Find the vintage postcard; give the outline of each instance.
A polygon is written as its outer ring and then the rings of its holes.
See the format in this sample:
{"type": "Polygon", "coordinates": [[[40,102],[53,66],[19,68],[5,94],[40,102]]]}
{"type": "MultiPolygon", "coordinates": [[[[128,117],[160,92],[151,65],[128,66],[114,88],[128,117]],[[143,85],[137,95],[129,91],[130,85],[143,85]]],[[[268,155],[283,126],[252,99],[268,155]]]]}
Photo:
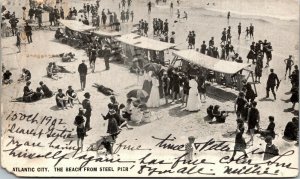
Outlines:
{"type": "Polygon", "coordinates": [[[1,165],[6,171],[20,177],[239,177],[298,177],[299,139],[299,106],[299,0],[2,0],[1,40],[1,165]]]}

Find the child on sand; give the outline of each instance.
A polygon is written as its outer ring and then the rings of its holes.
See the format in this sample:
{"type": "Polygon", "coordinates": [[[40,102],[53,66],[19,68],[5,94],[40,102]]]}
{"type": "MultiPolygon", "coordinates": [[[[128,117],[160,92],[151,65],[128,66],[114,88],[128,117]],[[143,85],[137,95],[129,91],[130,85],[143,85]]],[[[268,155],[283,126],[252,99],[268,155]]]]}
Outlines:
{"type": "Polygon", "coordinates": [[[185,144],[185,151],[186,153],[185,158],[186,162],[191,161],[193,160],[194,150],[194,144],[193,146],[195,139],[195,137],[193,136],[189,136],[188,139],[189,142],[185,144]]]}

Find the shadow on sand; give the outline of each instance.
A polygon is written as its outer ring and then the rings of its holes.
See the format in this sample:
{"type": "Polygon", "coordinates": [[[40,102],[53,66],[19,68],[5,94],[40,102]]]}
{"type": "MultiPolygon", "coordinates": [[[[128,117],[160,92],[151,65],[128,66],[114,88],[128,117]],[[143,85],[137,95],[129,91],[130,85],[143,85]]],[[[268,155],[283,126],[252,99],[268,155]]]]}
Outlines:
{"type": "Polygon", "coordinates": [[[265,101],[272,101],[273,102],[275,100],[268,98],[265,97],[258,100],[262,102],[265,101]]]}
{"type": "Polygon", "coordinates": [[[182,107],[180,106],[176,106],[178,107],[171,108],[169,111],[169,115],[172,117],[183,117],[189,115],[193,113],[197,113],[195,112],[190,112],[186,110],[182,110],[182,107]]]}
{"type": "Polygon", "coordinates": [[[55,105],[51,107],[50,110],[54,111],[58,111],[62,109],[60,109],[56,106],[58,105],[55,105]]]}

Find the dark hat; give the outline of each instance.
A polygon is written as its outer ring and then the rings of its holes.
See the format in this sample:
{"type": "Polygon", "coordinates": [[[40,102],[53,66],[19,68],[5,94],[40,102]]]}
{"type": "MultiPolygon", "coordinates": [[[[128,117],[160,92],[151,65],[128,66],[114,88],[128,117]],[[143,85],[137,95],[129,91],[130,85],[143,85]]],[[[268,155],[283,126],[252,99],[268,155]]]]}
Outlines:
{"type": "Polygon", "coordinates": [[[274,139],[270,136],[268,136],[265,138],[265,142],[268,143],[272,141],[274,139]]]}
{"type": "Polygon", "coordinates": [[[90,93],[88,92],[87,91],[84,95],[84,97],[88,98],[89,96],[90,98],[90,93]]]}

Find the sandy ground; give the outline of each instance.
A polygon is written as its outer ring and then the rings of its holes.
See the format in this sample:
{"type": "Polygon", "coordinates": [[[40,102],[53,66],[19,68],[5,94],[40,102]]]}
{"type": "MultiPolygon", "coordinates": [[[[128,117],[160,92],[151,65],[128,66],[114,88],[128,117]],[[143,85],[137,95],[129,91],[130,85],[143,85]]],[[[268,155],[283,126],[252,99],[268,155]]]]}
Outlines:
{"type": "MultiPolygon", "coordinates": [[[[205,119],[207,107],[211,104],[220,105],[222,109],[232,111],[234,105],[232,101],[223,101],[210,95],[205,103],[201,103],[201,111],[196,113],[185,112],[180,104],[164,105],[157,109],[152,109],[153,115],[162,116],[159,120],[140,126],[133,126],[133,130],[123,130],[117,140],[117,144],[125,140],[132,146],[142,145],[143,149],[151,149],[152,156],[158,156],[162,159],[168,160],[178,156],[184,152],[162,149],[154,146],[160,141],[154,140],[150,136],[165,137],[171,134],[176,137],[175,144],[183,144],[187,142],[187,137],[192,135],[196,137],[196,142],[204,142],[210,139],[230,141],[230,148],[234,146],[234,135],[229,137],[228,132],[234,131],[236,127],[235,114],[230,114],[225,124],[210,124],[205,119]]],[[[79,76],[77,72],[77,68],[82,59],[88,60],[83,50],[76,50],[66,45],[61,44],[54,40],[54,31],[34,31],[32,44],[22,44],[22,52],[18,53],[15,45],[16,37],[2,38],[2,62],[13,74],[14,82],[18,78],[22,68],[28,68],[32,73],[31,88],[35,89],[41,80],[54,91],[60,88],[66,90],[69,84],[78,92],[79,97],[82,101],[84,92],[80,91],[79,76]],[[63,75],[61,80],[56,81],[46,77],[46,67],[49,62],[55,62],[76,73],[63,75]],[[62,63],[59,58],[40,57],[40,55],[57,54],[66,52],[74,52],[79,60],[69,63],[62,63]]],[[[109,97],[105,96],[92,87],[92,83],[99,83],[111,88],[116,92],[117,101],[125,104],[127,91],[141,87],[137,85],[137,77],[129,72],[129,67],[112,63],[110,71],[105,71],[103,59],[98,58],[96,62],[96,73],[89,73],[87,77],[87,87],[85,91],[91,93],[93,110],[91,121],[92,130],[88,134],[84,141],[84,147],[86,148],[97,141],[106,134],[107,122],[102,119],[101,113],[106,114],[109,97]]],[[[268,115],[274,115],[276,126],[275,130],[277,134],[274,143],[278,146],[280,151],[295,150],[295,155],[284,158],[283,162],[292,162],[293,166],[297,166],[298,148],[294,143],[282,139],[284,127],[288,121],[296,114],[288,111],[292,104],[287,101],[290,97],[289,90],[291,85],[288,80],[283,80],[277,93],[279,98],[275,101],[265,99],[265,82],[269,70],[265,69],[261,80],[262,84],[257,85],[258,93],[257,99],[261,115],[261,127],[265,128],[268,124],[268,115]]],[[[55,118],[62,118],[65,123],[62,127],[75,130],[71,134],[76,137],[75,127],[73,124],[74,118],[80,105],[76,104],[73,108],[66,110],[56,110],[54,97],[50,99],[44,99],[36,103],[28,104],[10,102],[11,99],[22,96],[24,84],[15,82],[11,85],[2,87],[2,129],[3,135],[2,146],[6,145],[10,139],[11,134],[6,131],[13,122],[4,118],[13,111],[51,116],[55,118]]],[[[288,27],[284,21],[279,26],[274,23],[266,23],[258,21],[254,21],[257,31],[257,38],[270,40],[275,50],[271,65],[282,79],[284,74],[283,58],[290,54],[297,55],[299,50],[294,48],[299,42],[294,38],[298,36],[298,27],[292,23],[288,27]],[[285,47],[288,43],[292,48],[285,47]]],[[[226,20],[218,17],[205,16],[205,12],[190,9],[188,22],[180,22],[171,26],[171,30],[176,30],[176,41],[183,43],[179,48],[185,48],[185,35],[190,30],[195,30],[197,37],[197,47],[203,39],[209,40],[211,36],[219,37],[223,27],[227,26],[226,20]]],[[[133,5],[136,15],[135,21],[138,21],[138,17],[151,19],[155,17],[167,17],[169,13],[168,7],[160,8],[154,8],[150,17],[145,16],[146,8],[145,3],[140,2],[133,5]]],[[[7,153],[2,153],[2,164],[10,170],[12,166],[24,166],[33,165],[24,159],[13,160],[7,153]]],[[[118,152],[117,157],[128,160],[132,159],[137,160],[149,152],[135,150],[133,151],[123,149],[118,152]]],[[[224,155],[232,155],[228,152],[207,151],[198,153],[194,158],[198,159],[207,158],[216,162],[224,155]]],[[[238,41],[235,35],[232,42],[244,58],[251,42],[243,39],[238,41]]],[[[51,140],[45,136],[39,138],[12,134],[21,141],[42,142],[46,145],[51,140]]],[[[137,176],[137,165],[129,172],[103,173],[97,175],[106,176],[137,176]]],[[[48,125],[37,125],[18,120],[17,125],[32,129],[48,129],[48,125]]],[[[79,173],[54,173],[50,176],[91,176],[96,174],[91,172],[79,173]]],[[[254,146],[247,148],[247,152],[259,147],[262,151],[265,147],[265,142],[255,136],[254,146]]],[[[52,166],[56,161],[50,160],[34,159],[34,165],[47,166],[52,166]]],[[[281,169],[279,175],[293,176],[297,174],[296,170],[287,170],[281,169]]],[[[80,165],[74,160],[64,160],[60,166],[76,166],[80,165]]],[[[213,168],[218,176],[222,175],[224,166],[216,163],[213,168]]],[[[107,1],[102,2],[112,9],[117,9],[117,5],[107,1]]],[[[68,144],[69,140],[59,138],[56,143],[62,145],[68,144]]],[[[250,158],[259,162],[263,156],[250,154],[250,158]]],[[[50,175],[46,172],[32,174],[20,173],[17,175],[50,175]]],[[[81,153],[97,157],[96,152],[85,151],[81,153]]],[[[234,19],[229,23],[233,26],[237,26],[239,19],[234,19]]],[[[92,166],[108,166],[104,163],[88,164],[92,166]]],[[[41,152],[39,148],[26,147],[32,151],[41,152]]],[[[241,20],[242,24],[249,24],[249,20],[241,20]]],[[[247,142],[249,139],[249,135],[244,134],[247,142]]],[[[55,151],[46,147],[45,151],[55,151]]],[[[75,140],[70,146],[76,146],[75,140]]],[[[53,167],[48,168],[53,173],[53,167]]],[[[75,2],[76,7],[81,3],[75,2]]],[[[75,152],[70,151],[70,156],[75,152]]],[[[236,29],[232,29],[234,35],[236,29]]],[[[230,164],[234,167],[239,165],[230,164]]]]}

